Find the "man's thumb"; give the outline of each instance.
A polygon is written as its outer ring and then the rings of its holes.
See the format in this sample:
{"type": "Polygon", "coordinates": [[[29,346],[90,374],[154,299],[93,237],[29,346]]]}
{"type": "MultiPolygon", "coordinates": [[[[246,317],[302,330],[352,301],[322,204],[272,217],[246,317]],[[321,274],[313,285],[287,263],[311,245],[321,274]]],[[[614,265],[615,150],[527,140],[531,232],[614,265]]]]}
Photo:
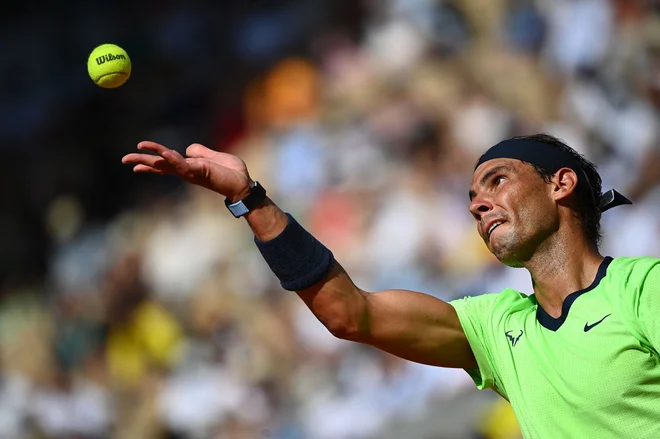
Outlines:
{"type": "Polygon", "coordinates": [[[195,143],[190,145],[186,150],[186,156],[193,158],[210,158],[214,156],[217,152],[208,148],[203,145],[195,143]]]}

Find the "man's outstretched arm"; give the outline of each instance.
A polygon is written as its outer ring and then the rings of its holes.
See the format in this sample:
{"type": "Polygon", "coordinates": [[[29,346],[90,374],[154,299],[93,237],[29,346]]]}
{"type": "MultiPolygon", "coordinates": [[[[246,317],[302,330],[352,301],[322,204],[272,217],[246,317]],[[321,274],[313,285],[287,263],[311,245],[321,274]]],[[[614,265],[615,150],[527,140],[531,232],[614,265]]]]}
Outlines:
{"type": "MultiPolygon", "coordinates": [[[[387,290],[375,293],[364,292],[354,284],[345,270],[335,261],[326,275],[313,284],[296,291],[317,318],[337,337],[370,345],[405,359],[426,364],[447,367],[474,368],[477,364],[453,306],[426,294],[403,290],[387,290]]],[[[216,152],[197,144],[189,146],[186,159],[176,152],[154,142],[142,142],[138,148],[155,154],[136,153],[125,156],[122,161],[126,164],[133,164],[135,172],[145,172],[176,175],[189,182],[208,188],[234,201],[242,199],[249,193],[252,182],[243,161],[238,157],[228,154],[216,152]]],[[[288,216],[267,197],[260,205],[245,216],[257,240],[261,242],[268,242],[280,236],[289,223],[288,216]]]]}
{"type": "MultiPolygon", "coordinates": [[[[387,290],[375,293],[369,293],[358,288],[340,264],[336,261],[326,277],[316,284],[297,293],[315,315],[332,334],[340,338],[370,345],[400,357],[416,362],[438,366],[449,367],[474,368],[476,363],[454,308],[449,304],[427,294],[404,290],[387,290]]],[[[261,206],[245,216],[258,241],[269,241],[279,235],[288,224],[287,215],[267,198],[261,206]]]]}

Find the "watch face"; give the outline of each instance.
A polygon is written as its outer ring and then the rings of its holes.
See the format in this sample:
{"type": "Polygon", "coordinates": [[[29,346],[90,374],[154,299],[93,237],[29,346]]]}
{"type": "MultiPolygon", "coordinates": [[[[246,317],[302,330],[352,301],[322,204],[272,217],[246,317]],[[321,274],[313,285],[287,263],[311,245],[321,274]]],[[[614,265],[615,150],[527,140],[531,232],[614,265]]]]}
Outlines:
{"type": "Polygon", "coordinates": [[[229,209],[235,217],[239,217],[249,213],[250,209],[242,202],[244,201],[239,201],[239,202],[229,205],[228,206],[229,209]]]}
{"type": "Polygon", "coordinates": [[[232,204],[227,197],[225,200],[225,204],[235,217],[239,217],[248,213],[261,203],[265,198],[266,192],[265,188],[256,181],[254,181],[254,184],[249,195],[242,200],[240,200],[232,204]]]}

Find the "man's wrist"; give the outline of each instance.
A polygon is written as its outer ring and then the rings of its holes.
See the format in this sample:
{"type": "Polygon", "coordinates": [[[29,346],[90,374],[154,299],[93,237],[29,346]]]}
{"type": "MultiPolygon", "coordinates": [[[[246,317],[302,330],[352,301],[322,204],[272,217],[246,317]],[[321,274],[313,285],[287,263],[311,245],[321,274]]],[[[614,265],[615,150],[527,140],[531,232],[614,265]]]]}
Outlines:
{"type": "Polygon", "coordinates": [[[254,181],[250,179],[247,184],[246,188],[236,194],[232,196],[226,198],[229,199],[231,203],[234,203],[244,199],[248,196],[249,196],[254,186],[254,181]]]}
{"type": "Polygon", "coordinates": [[[287,216],[271,199],[267,197],[262,204],[244,216],[256,238],[261,241],[268,241],[274,238],[280,234],[286,226],[288,222],[287,216]]]}
{"type": "Polygon", "coordinates": [[[225,205],[236,218],[244,216],[262,204],[266,197],[266,189],[256,181],[254,181],[247,195],[237,200],[227,197],[225,200],[225,205]]]}

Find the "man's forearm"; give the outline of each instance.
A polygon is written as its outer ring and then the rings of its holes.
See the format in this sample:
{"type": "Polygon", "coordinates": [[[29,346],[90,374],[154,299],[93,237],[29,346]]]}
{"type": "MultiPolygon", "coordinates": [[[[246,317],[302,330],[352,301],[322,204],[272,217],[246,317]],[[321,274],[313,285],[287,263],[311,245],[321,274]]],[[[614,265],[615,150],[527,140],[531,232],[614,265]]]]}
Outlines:
{"type": "MultiPolygon", "coordinates": [[[[307,285],[303,288],[295,288],[296,291],[317,318],[335,335],[345,339],[359,329],[359,319],[362,314],[361,307],[365,307],[363,295],[352,282],[345,270],[332,258],[328,263],[330,264],[323,274],[318,276],[313,284],[307,285]]],[[[287,215],[271,200],[267,198],[262,205],[250,212],[245,217],[257,240],[266,243],[280,236],[289,223],[287,215]]],[[[318,260],[323,264],[325,255],[315,252],[301,259],[310,262],[308,269],[312,271],[318,267],[318,263],[312,261],[318,260]]],[[[271,257],[266,257],[266,261],[272,269],[277,265],[281,265],[282,261],[273,261],[271,257]]],[[[291,260],[292,264],[300,263],[300,260],[291,260]]],[[[315,240],[310,235],[308,239],[315,240]]],[[[283,254],[290,253],[290,249],[283,254]]]]}
{"type": "Polygon", "coordinates": [[[333,267],[324,280],[313,286],[297,293],[313,313],[333,335],[339,338],[355,341],[362,341],[361,336],[368,333],[368,322],[366,310],[367,304],[364,293],[354,285],[348,274],[339,263],[335,261],[333,267]]]}

